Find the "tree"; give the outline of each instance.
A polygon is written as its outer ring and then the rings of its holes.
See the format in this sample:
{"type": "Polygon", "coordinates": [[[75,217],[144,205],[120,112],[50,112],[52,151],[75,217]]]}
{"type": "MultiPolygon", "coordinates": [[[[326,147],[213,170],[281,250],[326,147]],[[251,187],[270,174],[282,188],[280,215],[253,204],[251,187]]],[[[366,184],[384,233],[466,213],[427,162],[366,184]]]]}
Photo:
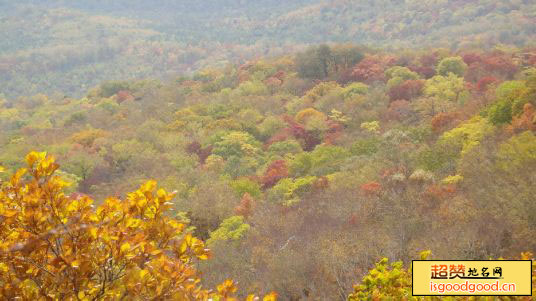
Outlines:
{"type": "Polygon", "coordinates": [[[410,103],[406,100],[400,99],[402,100],[396,100],[394,101],[390,104],[387,112],[386,115],[389,120],[398,120],[398,121],[402,120],[410,115],[412,111],[410,107],[410,103]]]}
{"type": "Polygon", "coordinates": [[[250,225],[244,222],[244,216],[233,216],[228,218],[223,221],[218,229],[210,233],[210,238],[207,242],[210,244],[218,240],[238,240],[242,238],[250,229],[250,225]]]}
{"type": "Polygon", "coordinates": [[[262,192],[258,183],[250,179],[243,177],[245,178],[240,178],[233,181],[230,184],[232,188],[238,197],[242,197],[245,193],[255,198],[259,198],[260,197],[262,192]]]}
{"type": "Polygon", "coordinates": [[[345,70],[355,65],[360,62],[363,58],[363,54],[360,48],[355,46],[349,45],[341,45],[339,46],[335,46],[332,50],[333,60],[335,64],[337,71],[340,69],[345,70]]]}
{"type": "Polygon", "coordinates": [[[186,150],[189,154],[196,154],[198,157],[200,164],[204,164],[206,160],[211,154],[212,150],[212,146],[208,146],[204,148],[203,148],[199,142],[195,141],[194,141],[187,145],[186,150]]]}
{"type": "Polygon", "coordinates": [[[100,96],[105,97],[109,97],[114,95],[121,91],[129,91],[131,87],[131,83],[124,81],[110,81],[103,83],[100,87],[100,96]]]}
{"type": "Polygon", "coordinates": [[[236,215],[243,216],[244,218],[248,218],[252,213],[254,202],[253,198],[248,194],[250,193],[244,193],[239,205],[235,207],[234,211],[236,215]]]}
{"type": "Polygon", "coordinates": [[[269,188],[274,186],[278,181],[289,176],[288,168],[285,160],[276,160],[269,165],[261,180],[264,189],[269,188]]]}
{"type": "Polygon", "coordinates": [[[337,82],[330,81],[326,81],[328,82],[321,82],[316,85],[312,88],[305,94],[303,98],[308,104],[312,104],[316,102],[331,92],[335,90],[340,89],[340,87],[337,82]]]}
{"type": "Polygon", "coordinates": [[[331,49],[328,45],[323,44],[323,45],[318,46],[317,50],[316,51],[316,55],[321,67],[322,74],[324,78],[328,76],[329,74],[329,69],[330,65],[334,60],[331,49]]]}
{"type": "Polygon", "coordinates": [[[368,182],[360,186],[361,191],[366,195],[376,195],[380,193],[382,188],[381,184],[377,182],[373,181],[372,182],[368,182]]]}
{"type": "Polygon", "coordinates": [[[500,168],[506,171],[514,171],[526,167],[530,170],[530,166],[535,166],[536,162],[536,136],[530,131],[526,131],[511,138],[500,145],[498,153],[498,164],[500,168]]]}
{"type": "Polygon", "coordinates": [[[388,93],[391,101],[400,100],[411,100],[421,95],[422,93],[425,82],[424,80],[407,80],[400,84],[390,88],[388,93]]]}
{"type": "Polygon", "coordinates": [[[395,58],[391,56],[368,55],[355,66],[351,74],[350,79],[354,81],[360,81],[368,83],[372,83],[378,81],[383,81],[385,77],[384,73],[387,68],[391,66],[395,63],[395,58]]]}
{"type": "Polygon", "coordinates": [[[248,133],[244,132],[231,132],[226,134],[220,138],[220,141],[216,142],[214,146],[213,153],[227,159],[232,156],[236,156],[240,157],[245,156],[255,156],[260,150],[259,148],[260,144],[255,138],[248,133]]]}
{"type": "Polygon", "coordinates": [[[80,144],[87,148],[91,148],[92,147],[95,140],[101,138],[105,137],[109,135],[109,133],[103,130],[99,129],[87,129],[89,130],[84,130],[76,133],[71,136],[71,138],[72,142],[80,144]]]}
{"type": "Polygon", "coordinates": [[[437,67],[437,72],[438,74],[444,76],[448,76],[450,72],[451,73],[455,74],[456,76],[463,77],[465,72],[467,69],[467,65],[461,57],[447,57],[440,61],[440,62],[437,67]]]}
{"type": "Polygon", "coordinates": [[[491,76],[487,76],[482,78],[477,82],[476,86],[476,90],[481,93],[483,93],[492,85],[496,84],[498,81],[495,77],[491,76]]]}
{"type": "Polygon", "coordinates": [[[459,77],[452,73],[450,73],[446,76],[439,75],[427,80],[425,84],[424,91],[425,96],[435,97],[439,101],[446,101],[457,102],[461,100],[465,93],[465,87],[464,82],[462,77],[459,77]]]}
{"type": "Polygon", "coordinates": [[[507,123],[510,123],[512,119],[512,104],[509,100],[505,99],[501,99],[491,106],[487,112],[489,120],[495,125],[507,123]]]}
{"type": "MultiPolygon", "coordinates": [[[[412,295],[412,271],[411,267],[405,269],[403,261],[398,261],[390,263],[388,258],[384,257],[375,264],[374,268],[370,270],[368,274],[363,277],[361,283],[354,285],[354,291],[348,297],[347,301],[376,300],[436,300],[435,297],[421,297],[412,295]]],[[[427,260],[432,253],[430,250],[420,251],[420,260],[427,260]]],[[[518,257],[522,260],[532,260],[533,254],[529,252],[524,252],[518,257]]],[[[483,301],[488,300],[488,296],[474,296],[471,300],[483,301]]],[[[466,300],[468,297],[460,296],[449,297],[449,300],[466,300]]],[[[536,277],[534,273],[534,268],[536,265],[533,260],[532,267],[532,280],[536,277]]],[[[504,300],[510,300],[510,297],[505,297],[504,300]]],[[[533,280],[532,284],[534,288],[535,284],[533,280]]],[[[502,300],[501,297],[496,297],[502,300]]]]}
{"type": "Polygon", "coordinates": [[[484,138],[494,132],[494,128],[488,121],[488,120],[479,116],[477,116],[451,130],[444,133],[440,138],[439,143],[445,145],[456,146],[460,148],[462,156],[474,147],[480,144],[480,143],[484,138]]]}
{"type": "Polygon", "coordinates": [[[349,85],[345,86],[342,92],[344,99],[349,99],[357,95],[365,95],[367,94],[369,90],[369,86],[365,84],[358,82],[354,82],[356,83],[347,84],[349,85]]]}
{"type": "Polygon", "coordinates": [[[310,176],[305,177],[301,177],[296,179],[286,178],[278,182],[271,190],[269,194],[269,199],[282,205],[290,207],[300,202],[302,197],[308,193],[310,193],[311,189],[316,181],[318,177],[310,176]]]}
{"type": "Polygon", "coordinates": [[[468,95],[464,83],[463,78],[457,76],[450,72],[447,77],[438,75],[425,81],[424,96],[414,101],[414,106],[416,110],[421,112],[424,115],[433,116],[437,113],[441,112],[445,112],[453,108],[456,104],[464,101],[468,95]]]}
{"type": "Polygon", "coordinates": [[[523,110],[523,113],[512,120],[512,124],[511,128],[514,133],[519,133],[523,131],[528,130],[536,131],[536,115],[535,110],[533,105],[529,103],[525,103],[523,110]]]}
{"type": "Polygon", "coordinates": [[[80,300],[103,300],[129,298],[184,300],[204,300],[232,294],[233,281],[226,282],[228,288],[218,286],[218,292],[210,292],[199,285],[200,279],[194,265],[196,260],[207,260],[210,254],[204,243],[187,232],[184,224],[167,216],[174,195],[160,189],[156,190],[156,181],[148,181],[124,200],[109,198],[94,209],[91,198],[84,196],[74,199],[66,196],[62,191],[69,184],[53,174],[59,167],[54,158],[43,153],[30,152],[26,157],[27,167],[20,169],[6,182],[2,183],[0,190],[0,272],[0,294],[6,298],[80,300]]]}
{"type": "Polygon", "coordinates": [[[455,112],[440,112],[442,113],[437,114],[432,118],[431,122],[432,128],[434,132],[439,133],[448,127],[459,119],[459,114],[455,112]]]}
{"type": "Polygon", "coordinates": [[[387,88],[390,89],[395,86],[399,85],[408,80],[416,80],[419,78],[418,74],[410,70],[409,68],[400,66],[395,66],[390,68],[385,71],[385,76],[389,79],[387,83],[387,88]]]}
{"type": "Polygon", "coordinates": [[[304,52],[297,55],[295,60],[298,73],[302,78],[306,78],[321,79],[326,78],[329,74],[329,67],[333,62],[333,58],[330,47],[327,45],[321,45],[317,47],[310,47],[304,52]]]}
{"type": "Polygon", "coordinates": [[[88,187],[85,182],[92,174],[93,170],[98,166],[103,164],[104,162],[102,158],[96,154],[90,153],[81,150],[69,153],[64,162],[64,169],[68,172],[80,177],[81,183],[80,191],[88,193],[88,187]]]}

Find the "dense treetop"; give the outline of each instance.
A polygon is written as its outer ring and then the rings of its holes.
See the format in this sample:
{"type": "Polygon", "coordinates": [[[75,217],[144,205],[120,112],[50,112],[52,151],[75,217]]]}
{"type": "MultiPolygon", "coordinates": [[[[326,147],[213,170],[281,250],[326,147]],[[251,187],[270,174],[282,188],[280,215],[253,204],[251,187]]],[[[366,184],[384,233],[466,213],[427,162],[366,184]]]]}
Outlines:
{"type": "MultiPolygon", "coordinates": [[[[154,180],[173,194],[164,221],[182,223],[178,243],[190,232],[212,250],[213,259],[196,263],[195,270],[201,273],[205,287],[215,287],[230,278],[239,284],[238,296],[245,298],[249,292],[264,295],[275,290],[284,301],[312,298],[333,300],[386,292],[375,286],[351,288],[383,256],[407,263],[421,250],[432,249],[436,258],[518,258],[521,252],[535,251],[536,207],[534,202],[536,157],[536,54],[532,48],[498,47],[488,50],[453,50],[431,48],[411,51],[382,51],[344,44],[315,46],[293,55],[264,58],[217,68],[205,68],[190,75],[169,80],[111,81],[100,84],[79,98],[39,94],[0,101],[0,164],[7,171],[0,174],[3,183],[13,183],[9,176],[25,165],[19,156],[36,149],[54,154],[60,166],[55,172],[63,181],[48,177],[51,186],[71,182],[59,199],[87,207],[90,197],[98,207],[113,211],[145,194],[143,189],[153,192],[154,180]],[[139,186],[142,192],[128,194],[139,186]]],[[[402,281],[407,289],[407,270],[402,263],[389,267],[383,260],[377,268],[403,270],[402,281]]],[[[94,237],[86,229],[81,237],[89,242],[105,240],[105,235],[94,237]]],[[[17,184],[7,184],[3,195],[11,200],[17,184]]],[[[144,220],[153,217],[151,210],[131,213],[144,220]]],[[[24,178],[29,188],[44,185],[42,181],[24,178]]],[[[40,200],[34,193],[21,197],[31,204],[40,200]]],[[[113,248],[121,256],[121,244],[113,248]]],[[[149,243],[160,238],[148,236],[149,243]]],[[[32,176],[32,166],[25,173],[32,176]]]]}

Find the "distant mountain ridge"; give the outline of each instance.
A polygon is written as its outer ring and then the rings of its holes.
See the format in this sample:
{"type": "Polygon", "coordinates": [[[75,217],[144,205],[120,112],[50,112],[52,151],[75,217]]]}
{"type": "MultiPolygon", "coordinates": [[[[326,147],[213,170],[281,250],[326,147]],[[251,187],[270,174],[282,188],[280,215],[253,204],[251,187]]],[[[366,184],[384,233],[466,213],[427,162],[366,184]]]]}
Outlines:
{"type": "Polygon", "coordinates": [[[344,42],[391,48],[444,47],[448,48],[487,47],[501,43],[519,46],[525,46],[534,42],[536,22],[536,5],[533,1],[451,0],[404,1],[396,0],[299,0],[295,1],[267,0],[256,1],[236,0],[177,1],[165,0],[70,1],[60,0],[24,1],[0,1],[0,72],[0,92],[9,97],[42,92],[51,93],[55,91],[76,96],[102,81],[127,78],[166,77],[209,66],[219,65],[261,56],[290,53],[309,44],[344,42]]]}

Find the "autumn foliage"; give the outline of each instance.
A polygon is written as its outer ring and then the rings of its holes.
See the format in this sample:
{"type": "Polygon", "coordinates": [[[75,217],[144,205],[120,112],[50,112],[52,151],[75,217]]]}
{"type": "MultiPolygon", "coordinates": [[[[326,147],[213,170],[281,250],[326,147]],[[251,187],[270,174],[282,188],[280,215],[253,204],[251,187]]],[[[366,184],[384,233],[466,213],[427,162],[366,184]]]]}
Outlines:
{"type": "MultiPolygon", "coordinates": [[[[11,176],[10,180],[1,184],[0,195],[0,295],[8,299],[21,298],[25,300],[116,300],[124,299],[179,300],[222,300],[236,300],[232,296],[236,289],[233,281],[229,280],[218,286],[216,292],[203,288],[194,264],[198,260],[207,260],[210,254],[204,243],[187,231],[184,224],[170,217],[167,213],[174,195],[156,187],[156,181],[149,181],[123,199],[109,198],[96,207],[88,196],[77,194],[68,197],[63,191],[69,184],[54,173],[59,167],[52,156],[42,153],[32,152],[26,156],[27,168],[20,169],[11,176]]],[[[268,295],[264,300],[274,300],[275,295],[268,295]]],[[[247,298],[254,301],[254,295],[247,298]]]]}
{"type": "MultiPolygon", "coordinates": [[[[354,290],[348,297],[347,301],[372,300],[441,300],[443,297],[418,297],[412,295],[412,271],[411,267],[405,268],[403,261],[389,262],[388,258],[384,257],[377,262],[374,267],[363,278],[360,284],[354,285],[354,290]]],[[[489,300],[490,297],[496,300],[513,300],[508,296],[472,296],[468,298],[465,296],[452,296],[447,300],[489,300]]],[[[534,289],[536,274],[536,266],[531,252],[524,252],[520,254],[519,259],[524,260],[532,260],[532,284],[534,289]]],[[[431,250],[420,251],[420,260],[427,260],[432,254],[431,250]]],[[[525,297],[513,297],[523,300],[529,300],[532,298],[521,299],[525,297]]]]}
{"type": "Polygon", "coordinates": [[[289,176],[288,168],[285,160],[276,160],[269,165],[265,173],[262,178],[262,182],[263,188],[268,188],[272,187],[280,180],[289,176]]]}
{"type": "Polygon", "coordinates": [[[254,201],[250,194],[246,192],[243,196],[238,206],[236,206],[234,210],[235,214],[242,216],[246,218],[252,214],[253,207],[254,205],[254,201]]]}
{"type": "Polygon", "coordinates": [[[424,86],[424,80],[407,80],[399,85],[395,86],[390,89],[388,93],[391,101],[400,100],[411,100],[421,95],[422,94],[422,90],[424,86]]]}
{"type": "Polygon", "coordinates": [[[373,181],[364,184],[360,186],[362,192],[366,195],[375,195],[381,192],[381,188],[382,188],[380,183],[373,181]]]}

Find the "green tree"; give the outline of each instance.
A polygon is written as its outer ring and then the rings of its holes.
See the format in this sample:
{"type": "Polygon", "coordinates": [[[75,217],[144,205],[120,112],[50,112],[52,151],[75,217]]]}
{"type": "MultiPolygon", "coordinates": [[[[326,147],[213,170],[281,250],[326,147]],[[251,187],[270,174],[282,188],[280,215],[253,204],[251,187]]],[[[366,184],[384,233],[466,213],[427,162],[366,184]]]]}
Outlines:
{"type": "Polygon", "coordinates": [[[530,131],[526,131],[511,138],[509,140],[501,144],[497,153],[498,161],[497,163],[500,168],[506,171],[513,171],[525,168],[531,169],[536,163],[536,136],[530,131]]]}
{"type": "Polygon", "coordinates": [[[322,79],[328,77],[329,73],[330,66],[333,64],[334,60],[330,47],[327,45],[321,45],[317,47],[311,47],[304,52],[297,55],[296,58],[296,64],[298,73],[300,77],[305,78],[322,79]]]}
{"type": "Polygon", "coordinates": [[[448,76],[450,72],[459,77],[463,77],[467,68],[467,64],[465,63],[461,57],[457,56],[458,57],[447,57],[440,61],[437,67],[437,73],[442,76],[448,76]]]}
{"type": "Polygon", "coordinates": [[[233,216],[224,220],[221,224],[219,228],[214,231],[210,233],[210,238],[206,241],[209,245],[219,240],[238,240],[245,236],[250,229],[250,225],[244,222],[244,216],[233,216]]]}

